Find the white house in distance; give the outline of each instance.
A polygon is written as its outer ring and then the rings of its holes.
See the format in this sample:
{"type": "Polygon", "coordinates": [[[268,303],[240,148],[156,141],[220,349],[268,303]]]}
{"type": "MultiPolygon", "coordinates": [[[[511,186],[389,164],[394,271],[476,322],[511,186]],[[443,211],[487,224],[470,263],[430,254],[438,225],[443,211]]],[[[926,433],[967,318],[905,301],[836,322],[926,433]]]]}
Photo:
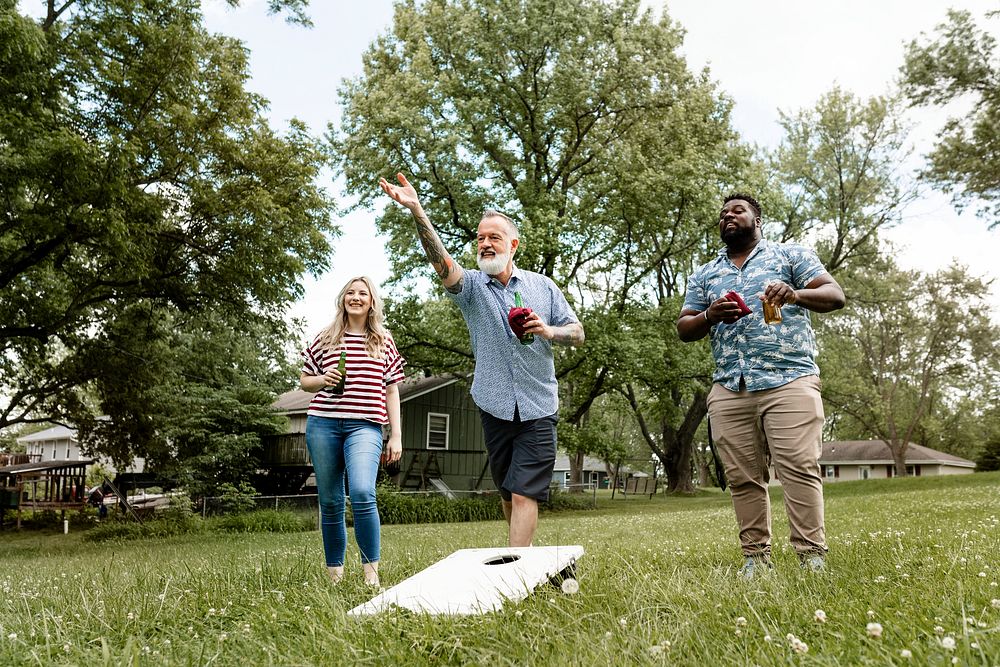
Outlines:
{"type": "MultiPolygon", "coordinates": [[[[16,442],[24,447],[31,462],[65,461],[75,461],[92,458],[83,455],[77,437],[77,430],[60,424],[44,430],[17,438],[16,442]]],[[[144,472],[144,459],[136,458],[126,470],[119,472],[144,472]]],[[[109,460],[99,459],[102,464],[110,468],[114,467],[109,460]]]]}
{"type": "MultiPolygon", "coordinates": [[[[825,482],[891,478],[895,475],[895,466],[889,447],[882,440],[865,440],[861,441],[836,441],[823,443],[823,453],[819,460],[825,482]]],[[[974,472],[976,464],[972,461],[910,442],[905,457],[908,476],[929,476],[966,474],[974,472]]]]}

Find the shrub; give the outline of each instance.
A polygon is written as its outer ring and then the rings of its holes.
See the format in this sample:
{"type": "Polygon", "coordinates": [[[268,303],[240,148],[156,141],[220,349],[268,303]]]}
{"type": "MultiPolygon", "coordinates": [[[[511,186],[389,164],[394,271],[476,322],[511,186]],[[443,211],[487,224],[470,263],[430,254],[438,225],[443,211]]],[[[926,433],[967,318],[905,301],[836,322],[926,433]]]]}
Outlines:
{"type": "Polygon", "coordinates": [[[503,514],[499,494],[485,494],[451,500],[439,494],[402,494],[394,485],[380,485],[377,491],[377,500],[378,510],[383,524],[425,523],[477,521],[503,519],[503,514]]]}
{"type": "Polygon", "coordinates": [[[557,488],[551,490],[549,500],[540,504],[540,510],[553,512],[587,510],[595,509],[595,504],[593,496],[588,494],[570,494],[557,488]]]}
{"type": "Polygon", "coordinates": [[[259,510],[251,512],[231,515],[212,519],[209,523],[210,529],[217,532],[230,533],[260,533],[264,532],[279,533],[304,532],[316,529],[316,518],[315,514],[278,510],[259,510]]]}

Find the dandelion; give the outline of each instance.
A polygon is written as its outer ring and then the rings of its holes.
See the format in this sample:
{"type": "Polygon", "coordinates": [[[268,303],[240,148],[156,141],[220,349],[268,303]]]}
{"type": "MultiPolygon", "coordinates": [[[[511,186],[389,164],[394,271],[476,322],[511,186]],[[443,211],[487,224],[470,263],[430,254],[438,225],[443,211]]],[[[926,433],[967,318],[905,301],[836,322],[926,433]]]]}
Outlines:
{"type": "Polygon", "coordinates": [[[564,594],[573,595],[579,592],[580,588],[578,580],[570,578],[562,580],[561,588],[564,594]]]}
{"type": "Polygon", "coordinates": [[[882,634],[883,628],[878,622],[867,623],[866,630],[869,636],[873,638],[880,638],[882,634]]]}
{"type": "Polygon", "coordinates": [[[824,610],[820,609],[816,609],[814,613],[814,620],[819,623],[826,623],[827,617],[824,610]]]}
{"type": "Polygon", "coordinates": [[[735,622],[738,627],[743,627],[747,625],[747,619],[741,616],[736,618],[735,622]]]}
{"type": "Polygon", "coordinates": [[[900,657],[906,659],[911,659],[912,657],[912,652],[908,649],[902,649],[900,652],[900,657]]]}
{"type": "Polygon", "coordinates": [[[944,649],[949,650],[954,650],[956,647],[956,640],[950,636],[946,636],[941,639],[941,645],[944,649]]]}

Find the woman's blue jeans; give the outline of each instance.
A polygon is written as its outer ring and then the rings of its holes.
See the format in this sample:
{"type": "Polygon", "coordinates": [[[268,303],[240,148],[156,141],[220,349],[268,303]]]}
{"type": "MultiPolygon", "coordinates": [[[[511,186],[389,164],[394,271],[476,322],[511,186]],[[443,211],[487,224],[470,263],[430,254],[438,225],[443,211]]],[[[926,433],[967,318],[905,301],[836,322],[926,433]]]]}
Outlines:
{"type": "Polygon", "coordinates": [[[383,445],[381,425],[365,420],[307,416],[306,441],[315,472],[321,515],[321,529],[327,566],[343,566],[346,549],[345,496],[345,472],[350,495],[355,533],[363,563],[377,562],[380,556],[380,521],[376,504],[375,483],[383,445]]]}

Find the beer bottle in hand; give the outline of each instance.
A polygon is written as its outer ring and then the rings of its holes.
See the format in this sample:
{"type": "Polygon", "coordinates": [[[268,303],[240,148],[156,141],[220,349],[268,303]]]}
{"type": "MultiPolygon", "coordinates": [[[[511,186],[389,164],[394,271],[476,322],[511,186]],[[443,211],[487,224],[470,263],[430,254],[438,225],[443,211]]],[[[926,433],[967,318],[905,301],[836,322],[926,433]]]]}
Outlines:
{"type": "Polygon", "coordinates": [[[338,372],[340,373],[341,377],[338,383],[333,387],[332,392],[335,395],[343,395],[346,382],[346,351],[341,351],[338,366],[338,372]]]}

